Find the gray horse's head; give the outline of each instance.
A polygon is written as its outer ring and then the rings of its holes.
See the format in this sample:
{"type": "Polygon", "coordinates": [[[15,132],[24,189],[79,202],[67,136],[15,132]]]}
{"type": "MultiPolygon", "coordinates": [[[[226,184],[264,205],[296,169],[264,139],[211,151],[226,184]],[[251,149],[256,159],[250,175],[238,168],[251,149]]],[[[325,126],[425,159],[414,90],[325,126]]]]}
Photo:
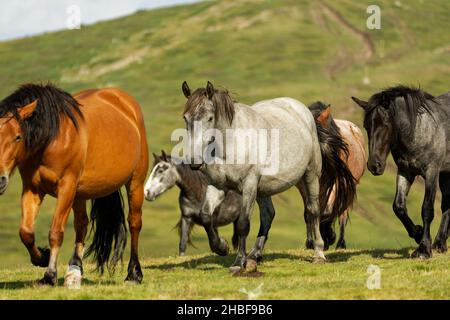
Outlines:
{"type": "Polygon", "coordinates": [[[374,175],[379,175],[383,174],[386,166],[387,157],[390,151],[390,147],[392,142],[394,129],[392,121],[390,120],[389,107],[385,105],[376,103],[370,100],[367,102],[354,97],[351,98],[365,111],[364,126],[367,132],[369,149],[369,155],[367,165],[369,171],[374,175]]]}
{"type": "Polygon", "coordinates": [[[226,126],[230,126],[234,116],[234,102],[227,90],[219,90],[215,89],[212,83],[208,81],[206,88],[198,88],[192,93],[186,81],[182,85],[182,90],[187,100],[183,115],[188,133],[189,141],[191,151],[190,162],[191,169],[198,170],[205,161],[204,156],[206,148],[214,141],[211,129],[222,129],[226,126]]]}
{"type": "Polygon", "coordinates": [[[153,153],[154,161],[153,167],[150,176],[145,184],[144,193],[146,200],[151,201],[155,200],[158,196],[173,187],[177,183],[179,176],[176,166],[171,161],[169,156],[162,150],[162,154],[160,156],[153,153]]]}
{"type": "Polygon", "coordinates": [[[434,101],[434,97],[428,93],[417,88],[413,88],[399,85],[394,87],[388,88],[371,96],[367,102],[354,97],[351,98],[365,111],[364,126],[367,132],[369,141],[369,157],[367,165],[370,172],[374,175],[382,175],[386,166],[386,160],[392,146],[397,145],[397,141],[400,137],[406,140],[412,140],[415,132],[417,119],[420,114],[427,113],[434,117],[430,106],[430,102],[434,101]]]}

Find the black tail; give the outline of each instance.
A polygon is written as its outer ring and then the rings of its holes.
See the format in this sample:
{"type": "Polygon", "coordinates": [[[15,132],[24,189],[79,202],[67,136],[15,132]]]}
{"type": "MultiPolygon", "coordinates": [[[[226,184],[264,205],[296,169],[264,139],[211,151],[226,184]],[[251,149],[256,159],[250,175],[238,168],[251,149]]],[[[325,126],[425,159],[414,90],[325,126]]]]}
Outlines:
{"type": "MultiPolygon", "coordinates": [[[[321,213],[325,212],[330,195],[335,187],[335,200],[331,212],[327,212],[327,215],[323,216],[325,221],[333,221],[338,216],[351,206],[356,196],[356,181],[348,167],[346,161],[343,161],[340,156],[344,156],[343,158],[347,159],[349,154],[348,146],[343,139],[337,126],[333,119],[330,116],[327,128],[316,121],[317,132],[321,149],[322,159],[322,173],[320,179],[320,185],[319,198],[321,213]]],[[[317,105],[321,107],[326,105],[318,102],[309,107],[315,116],[314,108],[317,105]]]]}
{"type": "Polygon", "coordinates": [[[118,261],[122,259],[127,239],[127,231],[125,222],[124,207],[124,202],[120,190],[119,190],[105,197],[96,199],[92,201],[91,218],[92,227],[90,232],[94,231],[93,240],[85,255],[88,256],[93,253],[97,264],[97,269],[103,275],[105,264],[109,272],[113,274],[118,261]],[[110,260],[110,255],[113,250],[113,254],[110,260]]]}
{"type": "MultiPolygon", "coordinates": [[[[193,224],[192,222],[189,227],[188,234],[188,239],[187,243],[193,247],[196,248],[192,241],[192,232],[195,226],[194,222],[193,224]]],[[[175,226],[174,229],[176,228],[179,236],[181,239],[182,231],[182,222],[181,217],[180,219],[175,226]]]]}

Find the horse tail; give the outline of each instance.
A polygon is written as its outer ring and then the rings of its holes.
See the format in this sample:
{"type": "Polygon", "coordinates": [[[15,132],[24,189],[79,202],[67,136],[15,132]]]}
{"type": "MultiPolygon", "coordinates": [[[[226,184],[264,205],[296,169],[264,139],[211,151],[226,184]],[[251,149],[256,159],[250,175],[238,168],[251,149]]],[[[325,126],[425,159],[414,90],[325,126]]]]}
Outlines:
{"type": "MultiPolygon", "coordinates": [[[[188,233],[188,238],[187,243],[191,246],[195,248],[198,248],[193,244],[192,239],[192,232],[194,228],[195,224],[193,223],[192,222],[189,226],[188,233]]],[[[179,236],[181,239],[182,233],[182,218],[180,218],[180,219],[172,230],[176,228],[179,236]]]]}
{"type": "Polygon", "coordinates": [[[94,232],[92,243],[86,251],[86,257],[92,254],[98,269],[102,275],[106,264],[110,274],[114,273],[115,268],[119,260],[122,260],[123,253],[126,245],[127,237],[127,230],[125,222],[124,208],[124,204],[121,192],[118,190],[110,195],[92,200],[91,217],[91,229],[90,233],[94,232]],[[111,252],[112,256],[110,260],[111,252]]]}
{"type": "Polygon", "coordinates": [[[352,174],[346,162],[340,158],[348,159],[349,153],[348,145],[345,143],[335,122],[331,119],[330,124],[326,129],[321,123],[316,121],[317,132],[321,149],[322,159],[322,171],[320,179],[319,201],[321,213],[324,221],[332,221],[351,206],[356,197],[356,180],[352,174]],[[324,214],[327,209],[329,199],[332,192],[334,192],[334,201],[330,212],[324,214]]]}

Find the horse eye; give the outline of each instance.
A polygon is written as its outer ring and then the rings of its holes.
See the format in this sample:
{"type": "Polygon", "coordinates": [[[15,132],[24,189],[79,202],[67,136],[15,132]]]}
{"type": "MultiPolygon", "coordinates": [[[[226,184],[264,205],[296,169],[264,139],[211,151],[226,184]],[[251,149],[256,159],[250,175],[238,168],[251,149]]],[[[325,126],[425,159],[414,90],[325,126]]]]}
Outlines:
{"type": "Polygon", "coordinates": [[[21,135],[17,135],[15,139],[16,142],[21,141],[19,140],[23,140],[22,139],[21,135]]]}
{"type": "Polygon", "coordinates": [[[208,122],[212,122],[213,118],[214,117],[210,117],[208,120],[208,122]]]}

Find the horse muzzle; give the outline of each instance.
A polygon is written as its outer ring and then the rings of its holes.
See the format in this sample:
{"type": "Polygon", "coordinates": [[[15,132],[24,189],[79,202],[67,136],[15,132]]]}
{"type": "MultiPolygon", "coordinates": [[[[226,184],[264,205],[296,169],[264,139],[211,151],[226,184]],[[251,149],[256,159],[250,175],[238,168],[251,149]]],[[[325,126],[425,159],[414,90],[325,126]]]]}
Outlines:
{"type": "Polygon", "coordinates": [[[380,161],[376,160],[378,161],[368,162],[367,165],[368,169],[374,176],[378,176],[383,174],[385,169],[385,162],[384,164],[380,161]]]}
{"type": "Polygon", "coordinates": [[[156,194],[152,192],[149,190],[145,190],[144,195],[146,200],[149,201],[154,201],[156,198],[156,194]]]}

